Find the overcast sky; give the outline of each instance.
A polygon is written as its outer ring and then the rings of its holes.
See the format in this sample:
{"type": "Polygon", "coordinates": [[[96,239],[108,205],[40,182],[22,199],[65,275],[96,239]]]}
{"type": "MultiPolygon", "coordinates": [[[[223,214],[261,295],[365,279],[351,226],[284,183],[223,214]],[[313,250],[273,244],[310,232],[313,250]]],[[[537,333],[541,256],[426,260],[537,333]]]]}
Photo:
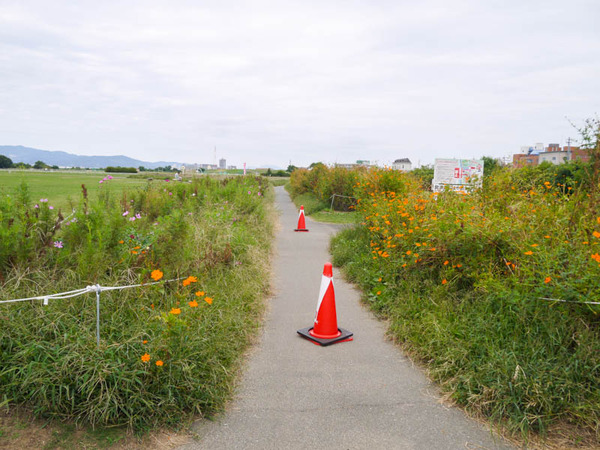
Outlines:
{"type": "Polygon", "coordinates": [[[307,165],[314,161],[347,162],[365,159],[387,164],[398,158],[409,158],[414,163],[429,164],[436,158],[504,157],[536,142],[565,144],[567,137],[579,137],[569,120],[578,125],[600,111],[600,0],[406,1],[402,0],[200,1],[126,1],[0,0],[0,145],[17,145],[89,155],[121,154],[148,161],[214,162],[214,150],[231,165],[268,166],[307,165]]]}

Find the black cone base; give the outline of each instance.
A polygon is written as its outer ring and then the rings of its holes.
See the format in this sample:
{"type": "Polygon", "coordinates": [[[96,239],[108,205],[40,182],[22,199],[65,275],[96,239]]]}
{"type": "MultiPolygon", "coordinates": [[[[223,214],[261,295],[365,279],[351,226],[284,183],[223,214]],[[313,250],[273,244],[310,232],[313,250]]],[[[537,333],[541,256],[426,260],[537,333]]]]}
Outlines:
{"type": "Polygon", "coordinates": [[[299,232],[307,232],[310,230],[306,229],[294,229],[294,231],[299,232]]]}
{"type": "Polygon", "coordinates": [[[297,331],[298,334],[307,339],[318,345],[327,346],[336,343],[352,340],[353,333],[347,330],[338,327],[338,329],[341,333],[341,335],[335,338],[329,339],[325,339],[314,337],[308,332],[314,328],[312,327],[307,327],[297,331]]]}

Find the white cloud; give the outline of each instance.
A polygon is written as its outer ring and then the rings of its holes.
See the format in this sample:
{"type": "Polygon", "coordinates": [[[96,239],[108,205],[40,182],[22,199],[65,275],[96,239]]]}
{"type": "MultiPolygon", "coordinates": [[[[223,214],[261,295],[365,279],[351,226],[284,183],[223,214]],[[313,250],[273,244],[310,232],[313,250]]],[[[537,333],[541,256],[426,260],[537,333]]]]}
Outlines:
{"type": "Polygon", "coordinates": [[[148,160],[212,161],[213,147],[232,164],[304,165],[317,160],[348,162],[360,158],[387,162],[403,156],[429,164],[435,157],[505,155],[533,142],[559,141],[576,134],[564,117],[578,121],[597,112],[600,41],[595,23],[600,7],[595,1],[512,2],[432,1],[422,3],[389,1],[273,2],[115,2],[20,1],[0,4],[0,130],[5,144],[18,144],[88,154],[123,154],[148,160]]]}

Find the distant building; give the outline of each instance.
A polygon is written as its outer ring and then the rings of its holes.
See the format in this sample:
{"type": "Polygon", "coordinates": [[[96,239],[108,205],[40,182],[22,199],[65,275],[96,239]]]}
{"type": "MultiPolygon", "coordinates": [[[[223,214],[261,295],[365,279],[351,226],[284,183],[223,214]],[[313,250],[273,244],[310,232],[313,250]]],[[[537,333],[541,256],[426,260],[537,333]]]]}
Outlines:
{"type": "Polygon", "coordinates": [[[219,160],[219,169],[226,169],[226,159],[224,158],[220,159],[219,160]]]}
{"type": "Polygon", "coordinates": [[[553,164],[558,165],[568,161],[579,160],[586,162],[590,160],[590,156],[588,151],[575,146],[565,146],[561,148],[559,144],[550,144],[545,149],[542,143],[538,143],[533,147],[521,147],[521,153],[513,155],[513,166],[517,167],[530,166],[534,166],[545,162],[549,162],[553,164]]]}
{"type": "Polygon", "coordinates": [[[216,169],[218,168],[217,165],[211,164],[198,164],[198,168],[207,170],[216,169]]]}
{"type": "Polygon", "coordinates": [[[540,164],[546,161],[556,165],[561,164],[569,160],[569,154],[567,151],[563,151],[559,149],[560,150],[552,150],[539,153],[538,164],[540,164]]]}
{"type": "Polygon", "coordinates": [[[199,166],[198,164],[183,164],[180,169],[184,174],[186,173],[190,173],[194,172],[198,170],[199,166]]]}
{"type": "Polygon", "coordinates": [[[412,168],[412,164],[409,158],[402,158],[402,159],[398,159],[393,162],[392,167],[395,170],[404,171],[402,172],[410,171],[412,168]]]}
{"type": "Polygon", "coordinates": [[[226,169],[231,170],[236,170],[237,168],[237,166],[231,165],[226,167],[228,168],[226,169]]]}
{"type": "Polygon", "coordinates": [[[352,169],[357,167],[359,165],[352,163],[337,163],[336,162],[335,167],[338,167],[348,169],[352,169]]]}
{"type": "Polygon", "coordinates": [[[513,154],[513,166],[515,167],[534,166],[538,165],[539,156],[536,154],[520,153],[522,154],[513,154]]]}

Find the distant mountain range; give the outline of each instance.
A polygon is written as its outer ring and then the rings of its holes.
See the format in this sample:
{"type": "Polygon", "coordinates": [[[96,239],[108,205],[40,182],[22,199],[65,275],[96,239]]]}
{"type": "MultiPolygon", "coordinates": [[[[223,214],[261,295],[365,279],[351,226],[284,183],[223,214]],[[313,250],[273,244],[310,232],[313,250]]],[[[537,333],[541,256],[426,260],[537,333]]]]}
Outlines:
{"type": "Polygon", "coordinates": [[[61,167],[102,168],[109,166],[136,167],[142,166],[151,169],[158,167],[170,166],[176,165],[180,166],[183,163],[162,161],[154,162],[150,162],[134,159],[123,155],[105,156],[91,156],[77,155],[61,151],[51,151],[43,150],[21,146],[0,146],[0,154],[8,157],[15,163],[21,162],[33,165],[36,161],[41,161],[51,166],[54,165],[61,167]]]}

